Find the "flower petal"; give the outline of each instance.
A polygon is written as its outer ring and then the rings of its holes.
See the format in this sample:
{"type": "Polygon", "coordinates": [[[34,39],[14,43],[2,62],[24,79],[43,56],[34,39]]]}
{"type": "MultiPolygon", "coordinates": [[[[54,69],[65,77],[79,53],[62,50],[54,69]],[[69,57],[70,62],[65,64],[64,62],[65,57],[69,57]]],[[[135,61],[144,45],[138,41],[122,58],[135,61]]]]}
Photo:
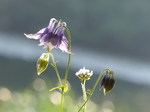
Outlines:
{"type": "Polygon", "coordinates": [[[56,33],[54,34],[60,35],[61,33],[62,28],[61,30],[62,27],[60,27],[61,25],[61,20],[60,20],[53,31],[55,31],[52,33],[56,33]],[[58,27],[59,27],[59,28],[58,29],[58,27]]]}
{"type": "Polygon", "coordinates": [[[41,34],[45,32],[46,28],[44,28],[40,30],[35,34],[41,34]]]}
{"type": "Polygon", "coordinates": [[[50,52],[54,47],[51,42],[47,42],[49,43],[45,42],[44,44],[44,48],[47,49],[48,52],[50,52]]]}
{"type": "Polygon", "coordinates": [[[52,32],[54,28],[54,26],[57,20],[54,18],[52,18],[49,23],[48,27],[47,27],[49,30],[49,32],[52,32]]]}
{"type": "Polygon", "coordinates": [[[39,39],[40,38],[40,34],[25,34],[24,32],[24,34],[27,38],[34,39],[39,39]]]}
{"type": "Polygon", "coordinates": [[[59,44],[59,49],[61,49],[63,51],[68,52],[66,53],[72,54],[70,50],[69,52],[69,45],[68,41],[64,35],[61,42],[60,46],[59,44]]]}
{"type": "Polygon", "coordinates": [[[34,39],[39,39],[41,35],[45,30],[47,28],[44,28],[42,29],[35,34],[25,34],[24,32],[24,34],[27,38],[34,39]]]}

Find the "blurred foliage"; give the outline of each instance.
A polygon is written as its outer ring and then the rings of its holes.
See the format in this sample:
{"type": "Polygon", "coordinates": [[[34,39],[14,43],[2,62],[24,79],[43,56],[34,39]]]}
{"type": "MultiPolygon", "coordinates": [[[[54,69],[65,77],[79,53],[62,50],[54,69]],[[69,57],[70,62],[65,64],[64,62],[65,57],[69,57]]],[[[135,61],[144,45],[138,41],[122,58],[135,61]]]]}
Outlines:
{"type": "MultiPolygon", "coordinates": [[[[0,112],[59,112],[59,100],[57,99],[60,95],[60,91],[55,91],[49,92],[49,88],[50,89],[58,85],[57,78],[52,66],[49,66],[49,68],[39,76],[36,73],[36,65],[35,67],[36,62],[28,62],[20,60],[15,59],[11,59],[0,57],[0,112]]],[[[88,107],[89,112],[104,112],[108,111],[113,112],[146,112],[150,110],[150,87],[143,85],[138,85],[121,80],[116,79],[116,83],[115,87],[111,92],[104,96],[102,91],[99,90],[99,87],[96,88],[96,90],[91,98],[90,102],[88,103],[88,107]]],[[[66,94],[64,112],[76,112],[82,104],[82,93],[80,81],[75,75],[75,71],[70,71],[68,80],[69,90],[66,94]]],[[[91,78],[91,79],[87,81],[86,86],[88,90],[92,88],[98,76],[95,73],[91,78]]],[[[63,74],[65,70],[60,68],[59,72],[63,74]]]]}
{"type": "MultiPolygon", "coordinates": [[[[50,92],[48,90],[53,87],[55,81],[48,80],[47,78],[36,78],[35,80],[24,89],[15,91],[11,89],[9,89],[5,87],[0,87],[0,111],[3,112],[59,112],[60,91],[55,90],[50,92]]],[[[107,112],[105,111],[114,112],[147,112],[150,108],[149,106],[150,98],[146,97],[146,95],[150,95],[147,92],[143,93],[140,90],[139,92],[136,88],[136,92],[129,90],[131,91],[116,88],[114,88],[119,90],[115,90],[109,93],[105,96],[101,95],[102,91],[97,91],[95,95],[94,93],[92,98],[88,103],[87,108],[87,112],[107,112]],[[100,101],[98,101],[94,100],[94,98],[98,100],[100,101]]],[[[78,91],[80,87],[78,87],[78,90],[75,90],[72,85],[68,81],[69,87],[69,91],[65,94],[64,111],[65,112],[77,112],[77,111],[82,104],[82,100],[81,95],[75,94],[75,91],[78,91]]]]}
{"type": "Polygon", "coordinates": [[[149,39],[150,31],[149,33],[150,25],[150,16],[149,12],[150,8],[149,6],[150,2],[147,0],[125,0],[127,1],[119,0],[79,0],[73,1],[75,0],[32,0],[34,1],[26,0],[1,0],[0,7],[1,12],[0,13],[0,30],[10,32],[22,33],[27,32],[29,33],[37,31],[43,27],[46,27],[48,23],[50,18],[54,17],[58,19],[63,19],[61,20],[66,21],[71,31],[73,39],[73,43],[75,43],[81,46],[91,46],[88,48],[93,48],[95,49],[108,51],[113,53],[117,53],[125,55],[133,55],[137,57],[141,57],[148,58],[150,55],[148,51],[150,38],[149,39]],[[98,46],[93,46],[93,43],[98,46]]]}

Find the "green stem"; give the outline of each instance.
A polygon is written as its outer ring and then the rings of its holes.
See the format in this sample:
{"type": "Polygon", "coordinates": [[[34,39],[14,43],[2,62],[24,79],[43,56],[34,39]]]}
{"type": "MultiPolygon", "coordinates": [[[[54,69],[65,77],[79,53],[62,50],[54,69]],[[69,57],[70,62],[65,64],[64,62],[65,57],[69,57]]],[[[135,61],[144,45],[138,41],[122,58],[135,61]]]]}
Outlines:
{"type": "MultiPolygon", "coordinates": [[[[84,102],[86,102],[87,98],[86,90],[85,86],[85,82],[87,81],[83,81],[81,84],[83,93],[83,98],[84,102]]],[[[83,112],[86,112],[86,104],[85,104],[83,110],[83,112]]]]}
{"type": "Polygon", "coordinates": [[[70,62],[71,56],[72,55],[68,54],[68,61],[66,69],[64,81],[64,85],[66,85],[68,75],[70,66],[70,62]]]}
{"type": "Polygon", "coordinates": [[[111,71],[108,69],[104,69],[100,74],[92,89],[90,93],[90,94],[87,99],[79,109],[78,112],[80,112],[80,111],[86,104],[91,97],[95,90],[102,76],[105,71],[111,71]]]}
{"type": "Polygon", "coordinates": [[[49,53],[50,57],[51,55],[52,60],[52,64],[54,68],[59,81],[60,86],[62,87],[61,90],[62,90],[61,95],[60,108],[60,112],[63,112],[63,108],[64,94],[64,88],[62,83],[61,80],[58,70],[56,63],[57,63],[55,60],[54,56],[52,55],[54,54],[49,53]]]}
{"type": "MultiPolygon", "coordinates": [[[[64,95],[64,91],[65,93],[64,88],[66,86],[67,80],[68,75],[70,66],[71,54],[68,54],[68,61],[65,74],[64,81],[64,85],[63,87],[62,83],[60,79],[60,75],[59,75],[56,64],[55,65],[56,67],[54,67],[58,78],[60,83],[61,86],[62,84],[62,91],[61,98],[60,111],[61,112],[63,111],[63,107],[64,95]]],[[[70,52],[71,50],[71,35],[69,29],[65,26],[61,26],[57,27],[55,31],[53,32],[56,32],[58,28],[62,27],[64,27],[66,30],[68,35],[69,47],[70,52]]],[[[56,63],[55,60],[54,63],[56,63]]],[[[56,33],[54,33],[54,34],[55,34],[56,33]]]]}
{"type": "MultiPolygon", "coordinates": [[[[71,58],[71,54],[68,54],[68,61],[65,74],[64,81],[64,85],[66,85],[68,75],[69,71],[71,58]]],[[[70,52],[71,50],[71,35],[69,29],[67,27],[63,26],[66,30],[68,35],[69,47],[70,52]]]]}
{"type": "Polygon", "coordinates": [[[60,86],[63,86],[63,84],[62,84],[60,76],[58,70],[55,59],[53,55],[54,54],[49,53],[49,55],[50,55],[52,59],[52,63],[54,68],[59,81],[60,86]]]}
{"type": "Polygon", "coordinates": [[[60,108],[60,112],[63,112],[63,108],[64,96],[64,88],[62,88],[61,97],[61,101],[60,108]]]}
{"type": "MultiPolygon", "coordinates": [[[[65,74],[64,81],[64,85],[66,85],[68,75],[70,66],[71,54],[68,54],[68,61],[65,74]]],[[[59,29],[60,27],[64,27],[68,35],[69,47],[70,52],[71,50],[71,34],[69,29],[65,26],[59,26],[59,28],[58,26],[54,32],[54,35],[58,28],[59,29]]]]}
{"type": "Polygon", "coordinates": [[[111,71],[109,69],[106,69],[102,70],[102,71],[99,76],[93,87],[93,89],[91,91],[91,96],[93,94],[100,80],[102,76],[105,71],[111,71]]]}
{"type": "MultiPolygon", "coordinates": [[[[68,54],[68,61],[65,74],[64,81],[64,86],[66,86],[67,80],[68,75],[70,66],[71,54],[68,54]]],[[[70,52],[71,50],[71,35],[69,29],[67,27],[63,26],[66,30],[68,35],[69,47],[70,52]]],[[[64,88],[62,88],[61,101],[61,105],[60,110],[61,108],[60,112],[64,111],[63,110],[62,108],[63,108],[64,94],[65,90],[64,92],[64,88]]]]}

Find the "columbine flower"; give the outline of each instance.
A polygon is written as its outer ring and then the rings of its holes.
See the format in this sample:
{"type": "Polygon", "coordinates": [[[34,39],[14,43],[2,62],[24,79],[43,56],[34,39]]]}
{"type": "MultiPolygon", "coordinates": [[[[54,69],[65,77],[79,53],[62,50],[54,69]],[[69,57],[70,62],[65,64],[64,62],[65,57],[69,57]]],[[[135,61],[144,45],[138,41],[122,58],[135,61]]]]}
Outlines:
{"type": "Polygon", "coordinates": [[[107,71],[105,76],[103,78],[101,82],[100,90],[101,89],[103,88],[103,92],[105,96],[107,92],[108,93],[111,89],[112,90],[115,84],[115,80],[113,76],[113,71],[107,72],[109,71],[107,71]]]}
{"type": "Polygon", "coordinates": [[[48,52],[52,50],[54,48],[58,48],[62,50],[63,51],[68,52],[66,53],[71,53],[71,51],[69,49],[70,46],[68,41],[65,35],[64,34],[65,28],[63,28],[67,26],[68,25],[64,22],[61,22],[61,19],[59,22],[58,21],[54,18],[52,18],[49,23],[49,25],[45,28],[41,29],[41,30],[34,34],[24,34],[27,38],[34,39],[39,39],[40,43],[39,45],[44,45],[44,48],[46,48],[48,52]],[[55,25],[57,22],[58,22],[58,23],[55,27],[55,25]]]}
{"type": "Polygon", "coordinates": [[[93,74],[93,71],[91,71],[87,69],[86,70],[84,66],[82,70],[81,68],[78,72],[77,71],[75,75],[79,78],[80,78],[82,82],[83,82],[90,79],[90,78],[93,74]]]}

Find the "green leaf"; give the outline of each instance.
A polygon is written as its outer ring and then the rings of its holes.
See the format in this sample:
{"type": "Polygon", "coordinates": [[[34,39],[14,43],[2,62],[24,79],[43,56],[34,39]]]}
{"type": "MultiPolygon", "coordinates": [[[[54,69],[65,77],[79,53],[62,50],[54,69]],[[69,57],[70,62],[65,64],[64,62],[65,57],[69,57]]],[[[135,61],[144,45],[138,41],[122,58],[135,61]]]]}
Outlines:
{"type": "Polygon", "coordinates": [[[50,64],[55,68],[56,67],[56,63],[59,61],[56,61],[50,64]]]}
{"type": "Polygon", "coordinates": [[[57,87],[55,87],[49,90],[50,91],[52,91],[56,89],[60,89],[60,90],[64,89],[64,92],[67,92],[68,90],[68,85],[66,84],[65,86],[57,87]]]}
{"type": "Polygon", "coordinates": [[[55,68],[56,65],[53,63],[50,64],[55,68]]]}
{"type": "Polygon", "coordinates": [[[63,87],[55,87],[51,89],[48,91],[52,91],[56,89],[61,89],[63,87]]]}
{"type": "Polygon", "coordinates": [[[67,83],[64,87],[63,85],[64,88],[64,92],[67,92],[68,91],[68,87],[67,83]]]}
{"type": "Polygon", "coordinates": [[[91,95],[91,91],[89,90],[87,90],[86,93],[89,93],[87,94],[91,95]]]}

